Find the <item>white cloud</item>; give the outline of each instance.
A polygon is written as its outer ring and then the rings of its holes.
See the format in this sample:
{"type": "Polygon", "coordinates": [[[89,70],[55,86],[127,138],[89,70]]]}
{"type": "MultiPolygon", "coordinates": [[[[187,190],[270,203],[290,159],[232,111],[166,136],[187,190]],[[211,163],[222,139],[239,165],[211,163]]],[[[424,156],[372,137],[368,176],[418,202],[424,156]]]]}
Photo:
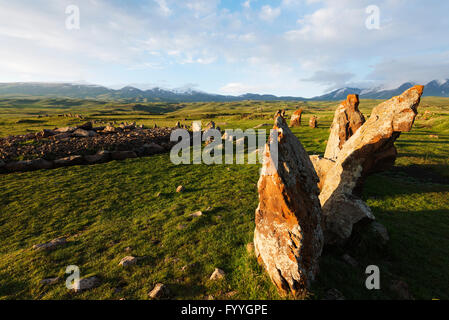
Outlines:
{"type": "Polygon", "coordinates": [[[281,13],[281,7],[273,8],[269,5],[264,5],[261,9],[260,13],[259,15],[260,19],[270,22],[274,21],[281,13]]]}
{"type": "Polygon", "coordinates": [[[153,0],[159,5],[161,14],[165,16],[170,16],[172,13],[172,11],[168,6],[166,2],[166,0],[153,0]]]}

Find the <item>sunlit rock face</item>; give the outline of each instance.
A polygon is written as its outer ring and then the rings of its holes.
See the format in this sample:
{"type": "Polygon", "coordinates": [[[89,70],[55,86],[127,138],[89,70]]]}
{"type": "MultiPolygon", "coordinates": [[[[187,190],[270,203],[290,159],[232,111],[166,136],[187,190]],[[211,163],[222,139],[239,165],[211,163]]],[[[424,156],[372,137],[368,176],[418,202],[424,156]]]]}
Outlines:
{"type": "Polygon", "coordinates": [[[328,163],[322,164],[321,161],[330,161],[326,159],[315,159],[314,163],[317,169],[321,174],[321,192],[319,196],[322,207],[325,224],[325,239],[327,243],[342,243],[350,237],[355,224],[367,219],[374,221],[374,217],[370,209],[358,196],[364,181],[369,174],[387,169],[394,164],[397,154],[394,143],[401,133],[411,131],[423,91],[423,86],[415,86],[402,94],[387,101],[374,108],[369,119],[342,145],[334,164],[328,163]]]}
{"type": "Polygon", "coordinates": [[[259,197],[259,205],[256,211],[256,227],[254,237],[255,252],[259,262],[266,270],[281,294],[285,295],[290,293],[296,296],[302,294],[308,287],[318,273],[320,256],[323,248],[322,216],[320,204],[318,197],[319,192],[317,186],[318,178],[307,153],[296,136],[293,135],[282,116],[278,114],[275,120],[274,129],[278,129],[278,134],[275,138],[278,142],[278,152],[271,148],[270,143],[265,146],[265,155],[268,160],[264,162],[258,185],[259,197]],[[273,160],[277,152],[278,166],[273,160]]]}

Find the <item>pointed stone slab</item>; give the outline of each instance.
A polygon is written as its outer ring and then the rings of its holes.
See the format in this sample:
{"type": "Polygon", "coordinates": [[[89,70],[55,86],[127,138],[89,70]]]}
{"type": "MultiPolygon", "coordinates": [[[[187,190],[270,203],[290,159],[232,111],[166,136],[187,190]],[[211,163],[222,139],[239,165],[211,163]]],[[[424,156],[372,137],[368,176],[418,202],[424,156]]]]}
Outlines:
{"type": "MultiPolygon", "coordinates": [[[[318,178],[309,157],[297,137],[293,135],[283,117],[278,114],[275,120],[274,129],[278,129],[278,166],[276,167],[273,161],[264,161],[260,178],[258,183],[259,199],[259,205],[256,211],[256,227],[254,237],[255,254],[259,262],[266,270],[281,294],[285,295],[291,293],[296,296],[301,294],[309,287],[310,282],[314,280],[319,268],[319,259],[324,244],[321,224],[322,216],[318,196],[319,192],[317,186],[318,178]]],[[[275,157],[275,148],[268,143],[265,147],[265,156],[271,160],[275,157]]]]}
{"type": "Polygon", "coordinates": [[[353,94],[347,96],[347,99],[341,103],[335,112],[334,118],[331,127],[331,132],[328,140],[324,157],[333,160],[337,159],[338,155],[344,144],[365,122],[365,118],[358,108],[359,104],[359,99],[358,95],[353,94]]]}
{"type": "Polygon", "coordinates": [[[325,233],[326,243],[338,243],[346,241],[351,235],[354,225],[367,219],[374,221],[374,217],[370,209],[357,195],[363,184],[365,178],[370,174],[385,168],[394,163],[396,156],[396,151],[394,144],[400,133],[410,131],[413,125],[423,91],[423,86],[415,86],[402,94],[387,101],[374,108],[370,117],[343,146],[335,163],[327,172],[322,190],[319,197],[321,202],[325,223],[325,233]]]}

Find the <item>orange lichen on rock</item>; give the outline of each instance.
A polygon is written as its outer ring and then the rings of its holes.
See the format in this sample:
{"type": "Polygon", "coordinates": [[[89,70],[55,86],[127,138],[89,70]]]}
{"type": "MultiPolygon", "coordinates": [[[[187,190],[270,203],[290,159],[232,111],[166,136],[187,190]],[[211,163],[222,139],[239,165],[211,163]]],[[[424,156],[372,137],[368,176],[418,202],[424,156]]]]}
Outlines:
{"type": "Polygon", "coordinates": [[[265,147],[265,153],[268,159],[264,163],[258,184],[259,196],[259,205],[256,211],[256,227],[254,235],[254,245],[257,258],[281,293],[285,295],[290,293],[296,296],[304,293],[317,274],[319,265],[318,261],[321,254],[324,240],[321,225],[321,210],[318,196],[319,192],[317,186],[318,178],[307,153],[297,138],[291,132],[282,116],[278,115],[275,120],[274,128],[280,132],[272,137],[278,140],[277,148],[268,143],[265,147]]]}
{"type": "Polygon", "coordinates": [[[298,108],[293,114],[291,118],[290,125],[290,127],[297,127],[301,126],[301,122],[302,118],[303,110],[302,108],[298,108]]]}
{"type": "MultiPolygon", "coordinates": [[[[423,91],[423,86],[415,86],[402,94],[387,101],[374,108],[370,117],[342,147],[333,165],[328,163],[327,171],[319,198],[321,202],[325,223],[325,234],[326,242],[331,243],[345,241],[351,236],[354,225],[366,219],[375,219],[369,207],[358,197],[364,181],[369,174],[387,169],[394,164],[397,153],[394,143],[402,132],[411,131],[423,91]]],[[[320,159],[315,159],[316,168],[321,168],[320,159]]]]}

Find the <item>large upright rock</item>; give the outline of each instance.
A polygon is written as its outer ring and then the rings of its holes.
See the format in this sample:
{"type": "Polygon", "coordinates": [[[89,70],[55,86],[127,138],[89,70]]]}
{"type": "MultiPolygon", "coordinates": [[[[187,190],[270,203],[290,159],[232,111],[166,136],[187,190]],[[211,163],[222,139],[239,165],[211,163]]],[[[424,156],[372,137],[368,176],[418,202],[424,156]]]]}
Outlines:
{"type": "Polygon", "coordinates": [[[290,293],[296,296],[302,293],[315,278],[319,267],[318,261],[322,251],[324,241],[321,225],[322,215],[319,201],[317,184],[318,178],[309,157],[298,139],[293,135],[282,116],[278,114],[275,120],[274,129],[278,129],[278,166],[275,165],[275,147],[267,144],[264,151],[267,158],[264,162],[258,185],[259,197],[259,205],[256,211],[256,227],[254,237],[255,253],[260,264],[263,265],[282,295],[290,293]]]}
{"type": "Polygon", "coordinates": [[[417,113],[417,109],[423,90],[423,86],[415,86],[402,94],[387,101],[374,108],[368,121],[362,126],[355,133],[343,146],[334,165],[328,169],[319,198],[321,202],[325,223],[325,235],[327,243],[336,243],[343,242],[351,236],[354,225],[360,222],[375,219],[370,209],[357,195],[363,184],[365,178],[370,174],[393,164],[396,158],[396,151],[394,143],[401,133],[411,130],[417,113]]]}
{"type": "Polygon", "coordinates": [[[291,118],[290,125],[290,127],[297,127],[301,126],[301,121],[303,110],[302,108],[298,108],[293,114],[291,118]]]}
{"type": "Polygon", "coordinates": [[[328,140],[324,157],[333,160],[337,159],[338,155],[344,144],[365,122],[365,118],[358,108],[359,104],[359,99],[358,95],[353,94],[347,96],[347,99],[340,104],[335,113],[332,125],[331,126],[331,132],[328,140]]]}

